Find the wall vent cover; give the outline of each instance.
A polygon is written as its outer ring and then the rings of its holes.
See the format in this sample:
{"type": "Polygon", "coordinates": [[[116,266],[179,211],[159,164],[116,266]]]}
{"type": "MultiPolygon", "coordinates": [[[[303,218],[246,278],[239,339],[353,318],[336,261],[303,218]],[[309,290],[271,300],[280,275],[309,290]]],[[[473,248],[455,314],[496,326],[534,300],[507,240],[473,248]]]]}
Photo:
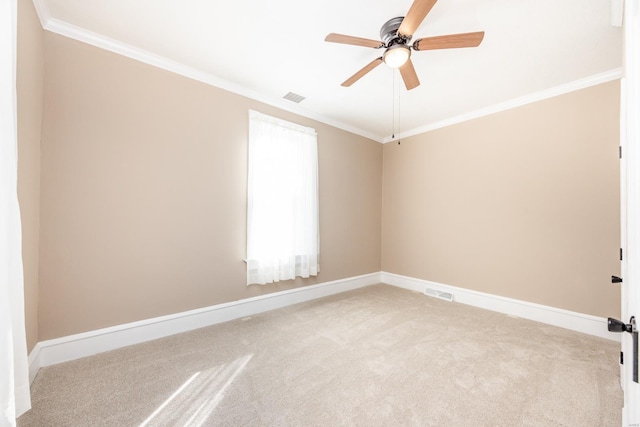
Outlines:
{"type": "Polygon", "coordinates": [[[303,99],[304,101],[305,97],[298,94],[292,92],[288,92],[283,98],[291,101],[295,103],[300,103],[303,99]]]}

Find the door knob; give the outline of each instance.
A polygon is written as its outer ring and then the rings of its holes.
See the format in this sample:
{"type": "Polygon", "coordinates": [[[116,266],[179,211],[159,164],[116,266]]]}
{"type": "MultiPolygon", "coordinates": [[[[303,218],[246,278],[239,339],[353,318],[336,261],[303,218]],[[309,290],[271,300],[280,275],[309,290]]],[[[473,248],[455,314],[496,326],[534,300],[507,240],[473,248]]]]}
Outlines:
{"type": "Polygon", "coordinates": [[[639,370],[638,355],[639,352],[638,347],[638,339],[639,335],[638,330],[636,325],[636,321],[634,315],[630,319],[630,323],[626,324],[619,320],[612,318],[608,318],[608,330],[611,332],[628,332],[632,334],[633,364],[632,373],[632,377],[633,381],[637,383],[639,382],[638,375],[639,370]]]}
{"type": "Polygon", "coordinates": [[[615,284],[616,283],[622,283],[623,281],[624,280],[620,277],[612,275],[611,278],[611,282],[615,284]]]}

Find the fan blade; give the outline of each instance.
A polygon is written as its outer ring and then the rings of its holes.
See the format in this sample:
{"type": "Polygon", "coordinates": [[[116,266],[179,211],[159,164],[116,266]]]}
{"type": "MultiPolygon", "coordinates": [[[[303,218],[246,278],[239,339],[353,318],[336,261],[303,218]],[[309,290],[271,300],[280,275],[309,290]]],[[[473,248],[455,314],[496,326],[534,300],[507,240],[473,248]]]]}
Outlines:
{"type": "Polygon", "coordinates": [[[383,62],[382,57],[379,57],[368,64],[349,78],[342,83],[341,86],[346,87],[350,86],[383,62]]]}
{"type": "Polygon", "coordinates": [[[404,18],[398,30],[398,34],[407,37],[411,37],[433,7],[437,0],[415,0],[404,18]]]}
{"type": "Polygon", "coordinates": [[[413,49],[418,51],[429,50],[455,48],[476,47],[481,43],[484,37],[484,31],[474,32],[423,38],[415,41],[413,45],[413,49]]]}
{"type": "Polygon", "coordinates": [[[410,58],[409,58],[399,69],[407,90],[410,90],[420,85],[420,83],[417,74],[410,58]]]}
{"type": "Polygon", "coordinates": [[[384,46],[383,42],[370,39],[367,39],[351,36],[333,33],[331,33],[326,36],[325,41],[330,42],[346,44],[355,45],[364,47],[379,48],[384,46]]]}

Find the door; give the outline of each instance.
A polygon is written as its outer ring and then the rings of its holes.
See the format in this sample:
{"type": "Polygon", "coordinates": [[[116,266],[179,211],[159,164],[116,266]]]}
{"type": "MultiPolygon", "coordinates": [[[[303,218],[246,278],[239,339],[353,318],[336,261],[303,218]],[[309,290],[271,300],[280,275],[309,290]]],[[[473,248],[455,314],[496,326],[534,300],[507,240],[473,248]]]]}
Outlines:
{"type": "MultiPolygon", "coordinates": [[[[640,320],[640,0],[625,0],[623,24],[624,40],[623,60],[624,66],[621,84],[621,137],[622,157],[621,162],[622,234],[623,253],[622,262],[622,305],[621,310],[623,323],[632,325],[632,318],[640,320]]],[[[622,349],[624,360],[621,371],[621,382],[624,392],[623,427],[640,426],[640,385],[638,381],[638,339],[637,326],[628,326],[622,334],[622,349]]]]}

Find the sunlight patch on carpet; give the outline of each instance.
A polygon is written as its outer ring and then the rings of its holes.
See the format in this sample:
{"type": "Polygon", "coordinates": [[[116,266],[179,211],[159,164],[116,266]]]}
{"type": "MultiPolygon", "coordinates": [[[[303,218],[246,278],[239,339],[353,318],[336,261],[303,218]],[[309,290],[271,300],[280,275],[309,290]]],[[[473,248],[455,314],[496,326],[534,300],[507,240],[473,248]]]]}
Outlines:
{"type": "Polygon", "coordinates": [[[200,427],[204,425],[217,406],[224,398],[225,391],[243,371],[253,356],[253,353],[224,364],[194,374],[183,384],[144,421],[139,427],[146,427],[152,420],[154,425],[187,425],[191,427],[200,427]]]}

